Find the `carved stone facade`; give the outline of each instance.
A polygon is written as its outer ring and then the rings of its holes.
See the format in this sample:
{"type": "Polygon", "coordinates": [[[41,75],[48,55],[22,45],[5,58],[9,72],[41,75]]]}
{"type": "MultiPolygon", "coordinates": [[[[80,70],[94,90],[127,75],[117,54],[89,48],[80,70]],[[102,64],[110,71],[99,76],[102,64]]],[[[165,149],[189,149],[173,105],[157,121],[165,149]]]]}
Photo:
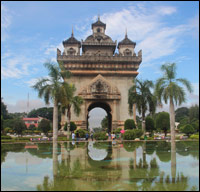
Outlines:
{"type": "MultiPolygon", "coordinates": [[[[81,42],[75,39],[73,32],[71,37],[65,41],[63,41],[64,48],[65,48],[63,53],[57,48],[57,62],[63,62],[65,69],[71,71],[72,77],[66,80],[74,84],[77,89],[75,94],[80,96],[84,99],[84,103],[81,107],[81,113],[78,118],[72,111],[72,120],[80,127],[86,129],[88,124],[88,115],[91,110],[96,107],[101,107],[108,113],[110,132],[118,127],[123,127],[125,120],[132,118],[128,112],[128,90],[133,84],[133,79],[138,75],[137,71],[142,60],[142,51],[140,50],[137,56],[134,50],[136,43],[131,41],[126,34],[124,39],[118,43],[113,41],[110,37],[105,34],[106,25],[98,17],[98,21],[92,24],[93,34],[87,37],[86,40],[81,42]],[[115,53],[116,46],[118,49],[118,53],[115,53]],[[82,46],[82,55],[80,49],[82,46]]],[[[66,117],[62,117],[62,124],[66,123],[66,117]]],[[[134,119],[136,117],[134,109],[134,119]]]]}

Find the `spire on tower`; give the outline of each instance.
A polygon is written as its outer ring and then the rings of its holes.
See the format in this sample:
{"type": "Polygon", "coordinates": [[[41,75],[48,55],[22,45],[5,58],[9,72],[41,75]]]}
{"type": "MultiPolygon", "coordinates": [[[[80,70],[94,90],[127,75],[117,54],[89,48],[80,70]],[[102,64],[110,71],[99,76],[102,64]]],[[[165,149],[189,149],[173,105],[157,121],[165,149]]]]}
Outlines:
{"type": "Polygon", "coordinates": [[[98,14],[98,21],[100,21],[100,14],[98,14]]]}
{"type": "Polygon", "coordinates": [[[72,32],[71,36],[73,37],[74,35],[73,28],[73,24],[72,27],[72,32]]]}
{"type": "Polygon", "coordinates": [[[126,26],[125,37],[126,39],[127,37],[127,28],[126,26]]]}

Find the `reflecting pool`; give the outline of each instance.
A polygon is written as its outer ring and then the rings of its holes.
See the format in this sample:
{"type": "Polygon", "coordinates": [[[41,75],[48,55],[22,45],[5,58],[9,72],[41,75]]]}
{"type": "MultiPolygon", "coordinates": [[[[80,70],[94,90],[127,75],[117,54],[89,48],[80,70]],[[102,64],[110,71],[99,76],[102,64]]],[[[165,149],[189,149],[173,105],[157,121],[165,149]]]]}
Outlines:
{"type": "Polygon", "coordinates": [[[131,142],[96,142],[91,141],[87,142],[64,142],[42,143],[10,144],[1,144],[1,190],[4,191],[93,191],[182,191],[199,191],[199,141],[179,141],[175,143],[161,141],[131,142]]]}

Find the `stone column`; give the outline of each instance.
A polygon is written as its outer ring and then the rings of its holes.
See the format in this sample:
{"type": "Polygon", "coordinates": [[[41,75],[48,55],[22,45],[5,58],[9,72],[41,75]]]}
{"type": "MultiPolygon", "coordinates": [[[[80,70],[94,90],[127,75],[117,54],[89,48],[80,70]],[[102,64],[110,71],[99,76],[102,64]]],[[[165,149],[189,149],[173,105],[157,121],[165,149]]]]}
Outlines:
{"type": "Polygon", "coordinates": [[[113,101],[113,105],[112,110],[113,108],[112,115],[112,130],[113,132],[116,128],[117,130],[117,101],[115,100],[113,101]]]}

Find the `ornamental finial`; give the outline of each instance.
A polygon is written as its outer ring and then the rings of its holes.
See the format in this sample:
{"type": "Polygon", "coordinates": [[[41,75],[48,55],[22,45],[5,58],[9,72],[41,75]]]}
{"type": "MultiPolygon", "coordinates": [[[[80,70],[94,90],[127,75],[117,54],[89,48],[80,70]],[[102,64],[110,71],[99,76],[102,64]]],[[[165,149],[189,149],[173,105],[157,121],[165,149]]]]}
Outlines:
{"type": "Polygon", "coordinates": [[[73,24],[72,27],[72,32],[71,36],[73,37],[74,35],[73,28],[73,24]]]}
{"type": "Polygon", "coordinates": [[[125,37],[126,39],[127,37],[127,28],[126,26],[125,37]]]}

